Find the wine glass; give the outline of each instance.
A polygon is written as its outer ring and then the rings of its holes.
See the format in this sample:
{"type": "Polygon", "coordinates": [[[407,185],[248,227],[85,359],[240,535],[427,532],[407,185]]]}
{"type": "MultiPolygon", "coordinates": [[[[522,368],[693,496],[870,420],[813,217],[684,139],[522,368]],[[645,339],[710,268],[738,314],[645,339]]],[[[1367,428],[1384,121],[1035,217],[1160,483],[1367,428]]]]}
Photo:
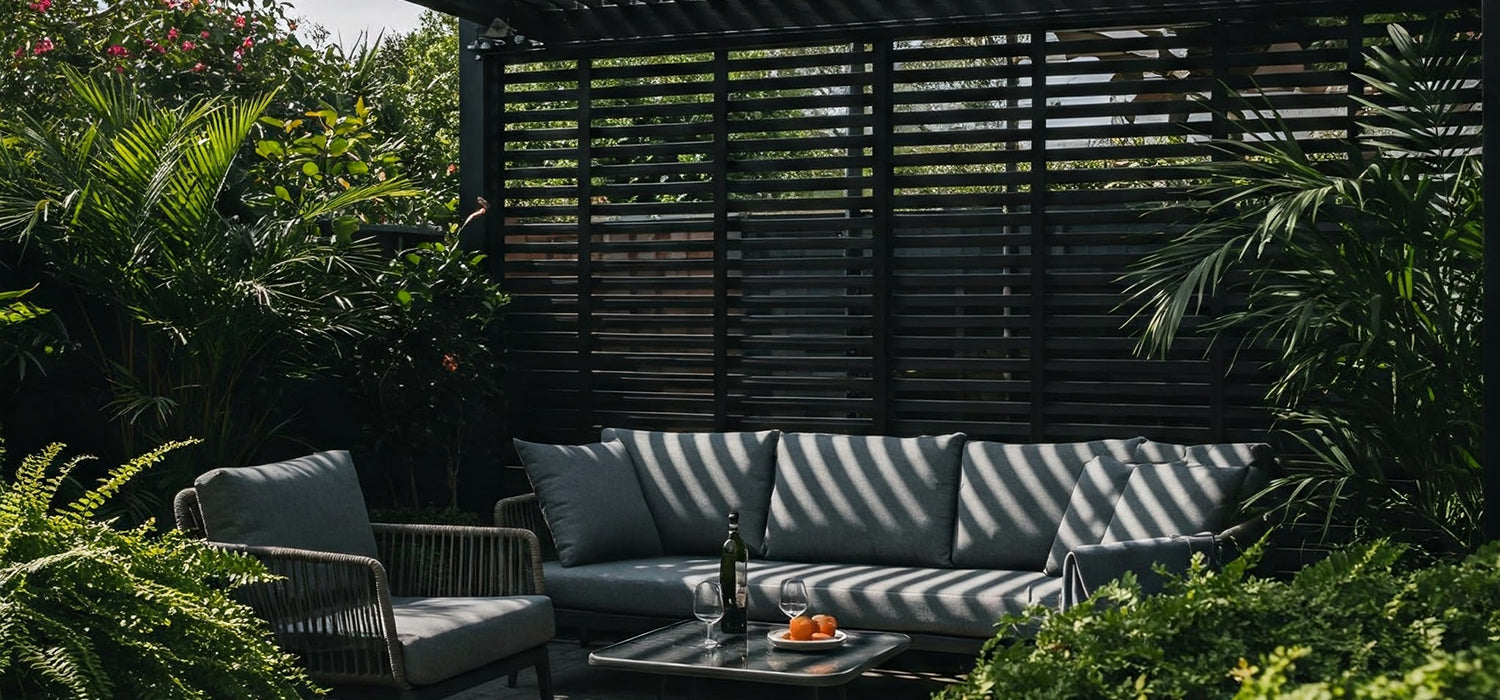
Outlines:
{"type": "Polygon", "coordinates": [[[780,589],[779,609],[790,618],[794,618],[807,610],[808,606],[807,590],[804,581],[799,578],[792,578],[782,582],[780,589]]]}
{"type": "Polygon", "coordinates": [[[719,582],[706,580],[697,584],[694,593],[693,613],[696,618],[706,624],[705,648],[715,648],[721,645],[713,639],[712,632],[713,625],[723,617],[725,610],[719,582]]]}

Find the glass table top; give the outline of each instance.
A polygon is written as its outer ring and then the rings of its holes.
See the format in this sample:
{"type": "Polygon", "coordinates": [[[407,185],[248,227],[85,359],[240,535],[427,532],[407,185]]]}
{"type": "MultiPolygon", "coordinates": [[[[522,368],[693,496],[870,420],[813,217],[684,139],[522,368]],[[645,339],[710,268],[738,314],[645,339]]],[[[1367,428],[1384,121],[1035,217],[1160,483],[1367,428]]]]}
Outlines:
{"type": "Polygon", "coordinates": [[[903,650],[910,644],[909,636],[897,633],[845,630],[847,641],[839,647],[816,650],[788,650],[774,648],[767,636],[769,631],[786,626],[751,622],[745,635],[725,635],[715,630],[715,637],[722,645],[716,648],[704,648],[705,628],[703,623],[691,620],[670,625],[594,651],[589,657],[590,665],[664,674],[736,679],[759,682],[809,686],[841,685],[903,650]]]}

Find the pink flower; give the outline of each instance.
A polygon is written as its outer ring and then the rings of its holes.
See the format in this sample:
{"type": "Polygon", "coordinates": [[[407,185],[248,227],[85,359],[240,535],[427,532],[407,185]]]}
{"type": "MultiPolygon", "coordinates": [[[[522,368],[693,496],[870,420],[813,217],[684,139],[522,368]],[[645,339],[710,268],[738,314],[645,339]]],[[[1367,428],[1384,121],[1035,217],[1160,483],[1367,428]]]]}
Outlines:
{"type": "Polygon", "coordinates": [[[54,50],[55,46],[51,39],[47,37],[44,37],[38,41],[33,49],[33,53],[36,55],[41,55],[54,50]]]}
{"type": "Polygon", "coordinates": [[[33,10],[39,13],[46,13],[50,8],[52,4],[52,0],[38,0],[29,4],[28,7],[33,10]]]}
{"type": "Polygon", "coordinates": [[[245,52],[243,48],[236,48],[233,53],[234,58],[238,60],[242,58],[245,52]]]}
{"type": "Polygon", "coordinates": [[[238,72],[242,72],[244,67],[242,63],[236,63],[235,67],[235,71],[238,72]]]}
{"type": "Polygon", "coordinates": [[[190,41],[184,41],[181,46],[183,51],[188,51],[193,50],[196,46],[194,42],[190,41]]]}
{"type": "Polygon", "coordinates": [[[235,16],[234,22],[235,28],[243,29],[246,25],[246,19],[243,15],[235,16]]]}
{"type": "Polygon", "coordinates": [[[126,47],[116,44],[108,47],[105,52],[108,56],[117,58],[128,57],[130,52],[126,47]]]}
{"type": "Polygon", "coordinates": [[[204,39],[208,39],[210,37],[210,33],[206,30],[200,32],[200,38],[204,39]]]}
{"type": "Polygon", "coordinates": [[[206,65],[202,62],[198,62],[193,66],[191,70],[196,73],[204,71],[206,69],[206,65]]]}
{"type": "Polygon", "coordinates": [[[442,365],[445,370],[449,372],[456,372],[459,368],[458,358],[452,354],[444,354],[442,358],[442,365]]]}
{"type": "Polygon", "coordinates": [[[178,38],[179,34],[179,30],[174,27],[169,29],[166,36],[169,41],[174,41],[178,38]]]}
{"type": "Polygon", "coordinates": [[[121,73],[125,72],[125,67],[122,65],[116,65],[113,70],[117,73],[121,73]]]}
{"type": "Polygon", "coordinates": [[[160,44],[155,44],[151,47],[156,53],[161,54],[165,54],[167,51],[167,46],[160,44]]]}
{"type": "Polygon", "coordinates": [[[15,58],[21,58],[25,56],[26,50],[24,46],[18,47],[14,53],[15,58]]]}
{"type": "Polygon", "coordinates": [[[245,48],[249,48],[253,46],[254,42],[253,37],[245,37],[241,45],[245,48]]]}

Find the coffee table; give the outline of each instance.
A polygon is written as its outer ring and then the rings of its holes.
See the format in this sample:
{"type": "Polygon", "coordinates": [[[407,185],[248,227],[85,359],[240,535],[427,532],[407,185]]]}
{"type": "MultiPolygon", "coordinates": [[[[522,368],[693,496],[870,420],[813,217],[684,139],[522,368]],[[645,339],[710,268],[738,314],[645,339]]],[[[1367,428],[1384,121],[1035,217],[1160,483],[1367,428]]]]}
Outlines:
{"type": "Polygon", "coordinates": [[[830,689],[836,697],[843,697],[843,686],[866,671],[907,648],[911,642],[907,634],[846,630],[847,640],[841,647],[812,651],[795,651],[774,648],[766,635],[777,625],[750,622],[745,635],[716,635],[722,646],[711,649],[702,647],[705,638],[703,622],[683,621],[599,649],[588,655],[591,666],[672,676],[724,679],[806,687],[816,693],[822,689],[830,689]]]}

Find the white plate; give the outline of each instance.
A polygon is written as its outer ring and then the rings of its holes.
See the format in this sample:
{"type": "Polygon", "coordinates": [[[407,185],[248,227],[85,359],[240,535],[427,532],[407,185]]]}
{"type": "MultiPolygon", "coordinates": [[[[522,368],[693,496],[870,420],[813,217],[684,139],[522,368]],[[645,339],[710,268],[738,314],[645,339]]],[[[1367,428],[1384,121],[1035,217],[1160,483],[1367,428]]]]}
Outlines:
{"type": "Polygon", "coordinates": [[[848,637],[843,630],[836,630],[833,638],[826,640],[795,640],[785,639],[781,636],[788,632],[788,628],[774,628],[767,635],[774,648],[793,650],[816,650],[832,648],[842,646],[848,637]]]}

